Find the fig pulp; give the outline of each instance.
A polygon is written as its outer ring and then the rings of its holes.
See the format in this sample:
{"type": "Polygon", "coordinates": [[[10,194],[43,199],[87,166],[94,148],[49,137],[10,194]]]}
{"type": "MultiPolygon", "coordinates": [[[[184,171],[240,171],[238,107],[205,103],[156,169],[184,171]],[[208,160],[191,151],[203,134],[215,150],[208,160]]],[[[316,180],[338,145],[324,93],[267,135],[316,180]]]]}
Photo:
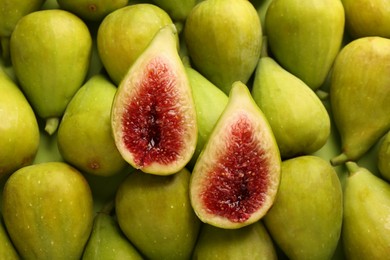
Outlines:
{"type": "Polygon", "coordinates": [[[175,25],[171,24],[161,29],[153,39],[151,43],[132,66],[119,86],[114,99],[111,115],[112,128],[116,145],[123,158],[135,168],[151,174],[165,175],[173,174],[183,168],[190,160],[194,153],[197,141],[197,126],[196,113],[190,85],[184,66],[178,54],[175,25]]]}
{"type": "Polygon", "coordinates": [[[191,176],[190,189],[190,196],[192,205],[200,220],[217,227],[232,229],[242,227],[253,223],[262,218],[272,205],[279,187],[281,158],[272,130],[265,116],[254,102],[246,85],[241,82],[235,82],[232,87],[227,105],[217,122],[196,162],[191,176]]]}

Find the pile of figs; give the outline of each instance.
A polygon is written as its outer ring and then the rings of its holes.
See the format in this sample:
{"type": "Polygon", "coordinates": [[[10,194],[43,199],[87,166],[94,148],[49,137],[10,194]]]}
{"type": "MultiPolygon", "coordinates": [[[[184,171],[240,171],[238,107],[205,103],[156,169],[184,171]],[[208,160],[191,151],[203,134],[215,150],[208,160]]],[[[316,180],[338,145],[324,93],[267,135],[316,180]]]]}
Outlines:
{"type": "Polygon", "coordinates": [[[199,259],[316,259],[388,259],[390,242],[390,2],[381,0],[65,0],[0,0],[0,213],[0,259],[167,259],[176,260],[199,259]]]}

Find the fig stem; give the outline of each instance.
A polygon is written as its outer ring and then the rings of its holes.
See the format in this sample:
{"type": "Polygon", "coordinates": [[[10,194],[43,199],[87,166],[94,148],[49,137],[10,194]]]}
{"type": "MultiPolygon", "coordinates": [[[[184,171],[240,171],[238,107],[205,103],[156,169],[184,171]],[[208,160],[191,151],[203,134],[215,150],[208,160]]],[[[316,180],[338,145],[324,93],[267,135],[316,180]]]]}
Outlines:
{"type": "Polygon", "coordinates": [[[348,161],[349,160],[348,156],[344,153],[341,153],[341,154],[331,159],[330,161],[333,166],[337,166],[342,164],[348,161]]]}
{"type": "Polygon", "coordinates": [[[106,204],[105,203],[99,212],[100,213],[101,213],[105,214],[110,215],[113,210],[115,206],[115,201],[113,200],[108,201],[106,204]]]}
{"type": "Polygon", "coordinates": [[[357,163],[352,161],[349,161],[345,163],[348,171],[350,176],[351,175],[352,175],[358,171],[360,167],[359,167],[357,163]]]}
{"type": "Polygon", "coordinates": [[[269,57],[268,48],[268,40],[267,36],[264,35],[262,41],[262,47],[260,57],[269,57]]]}
{"type": "Polygon", "coordinates": [[[55,117],[50,118],[46,119],[45,131],[50,135],[53,135],[56,131],[58,127],[59,123],[59,118],[55,117]]]}
{"type": "Polygon", "coordinates": [[[329,97],[329,93],[323,90],[319,90],[319,89],[315,91],[317,96],[318,96],[320,100],[325,100],[329,97]]]}

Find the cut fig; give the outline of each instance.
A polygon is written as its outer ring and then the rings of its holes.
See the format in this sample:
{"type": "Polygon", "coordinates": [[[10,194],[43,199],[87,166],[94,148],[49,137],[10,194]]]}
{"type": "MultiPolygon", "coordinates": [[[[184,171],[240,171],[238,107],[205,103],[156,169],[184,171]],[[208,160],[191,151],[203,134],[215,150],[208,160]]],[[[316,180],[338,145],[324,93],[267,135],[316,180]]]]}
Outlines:
{"type": "Polygon", "coordinates": [[[131,67],[119,86],[113,102],[111,114],[111,123],[115,142],[119,151],[125,160],[135,168],[147,173],[159,175],[168,175],[179,171],[188,163],[194,153],[197,140],[197,130],[196,113],[190,84],[178,52],[177,39],[177,29],[171,24],[164,27],[157,32],[150,44],[131,67]]]}
{"type": "Polygon", "coordinates": [[[268,122],[261,110],[254,102],[246,85],[241,82],[234,82],[230,93],[228,103],[216,124],[193,169],[190,185],[190,193],[191,203],[200,220],[217,227],[229,229],[239,228],[253,223],[261,219],[272,205],[278,190],[280,179],[281,157],[275,138],[268,122]]]}

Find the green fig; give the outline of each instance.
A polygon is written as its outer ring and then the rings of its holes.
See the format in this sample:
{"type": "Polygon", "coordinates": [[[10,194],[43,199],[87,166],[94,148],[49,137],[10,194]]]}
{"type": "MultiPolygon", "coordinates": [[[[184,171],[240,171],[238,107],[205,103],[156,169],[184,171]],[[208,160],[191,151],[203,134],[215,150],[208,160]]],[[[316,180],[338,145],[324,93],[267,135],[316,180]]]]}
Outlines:
{"type": "Polygon", "coordinates": [[[71,164],[83,172],[95,175],[106,176],[116,175],[128,165],[119,152],[115,144],[111,129],[111,108],[114,97],[117,90],[116,86],[103,75],[98,74],[91,77],[76,93],[68,105],[59,126],[57,140],[59,150],[64,160],[71,164]]]}
{"type": "Polygon", "coordinates": [[[370,36],[378,36],[388,38],[390,38],[390,6],[388,0],[341,0],[345,10],[346,28],[350,36],[355,39],[358,38],[370,36]]]}
{"type": "Polygon", "coordinates": [[[390,128],[390,76],[389,72],[390,64],[390,39],[379,37],[365,37],[354,40],[346,45],[341,51],[335,61],[330,84],[330,103],[335,125],[339,133],[341,141],[341,154],[331,159],[333,165],[339,165],[348,160],[355,161],[362,157],[390,128]]]}
{"type": "Polygon", "coordinates": [[[361,167],[354,162],[347,162],[346,164],[349,174],[345,184],[344,201],[344,214],[342,234],[344,252],[347,259],[359,259],[363,260],[380,259],[387,259],[390,251],[390,191],[390,185],[365,168],[361,167]]]}
{"type": "Polygon", "coordinates": [[[20,258],[17,252],[10,239],[7,231],[4,225],[2,216],[0,214],[0,259],[9,260],[19,260],[20,258]]]}
{"type": "Polygon", "coordinates": [[[206,223],[220,228],[235,229],[254,223],[264,216],[272,205],[278,190],[280,179],[280,167],[281,163],[280,154],[270,126],[265,116],[253,100],[246,85],[241,82],[234,82],[229,97],[228,103],[217,122],[197,160],[191,175],[190,190],[191,203],[200,220],[206,223]]]}
{"type": "Polygon", "coordinates": [[[172,23],[164,27],[158,32],[149,45],[132,66],[119,86],[113,101],[111,116],[111,121],[115,142],[119,151],[127,162],[135,168],[151,174],[166,175],[173,174],[183,168],[190,160],[194,153],[197,141],[197,122],[195,106],[192,95],[191,87],[183,64],[178,53],[176,37],[177,31],[172,23]]]}
{"type": "Polygon", "coordinates": [[[247,260],[257,259],[270,260],[276,260],[277,258],[276,251],[271,238],[261,221],[259,221],[239,229],[224,229],[205,224],[202,226],[197,243],[194,249],[192,257],[193,260],[219,260],[232,260],[236,259],[247,260]]]}
{"type": "Polygon", "coordinates": [[[318,150],[324,146],[330,134],[331,127],[328,113],[323,103],[314,91],[300,79],[283,68],[272,57],[262,57],[257,67],[252,88],[252,94],[255,101],[267,118],[271,126],[283,159],[289,158],[300,155],[310,154],[318,150]]]}
{"type": "Polygon", "coordinates": [[[271,236],[279,247],[291,260],[298,259],[313,259],[317,260],[326,259],[331,259],[335,252],[340,238],[342,224],[343,210],[343,201],[342,186],[337,174],[334,169],[328,161],[316,156],[309,155],[305,155],[286,160],[282,162],[282,171],[281,181],[278,194],[273,206],[264,218],[265,225],[269,231],[271,236]]]}
{"type": "Polygon", "coordinates": [[[57,0],[58,5],[61,9],[69,11],[77,15],[84,20],[88,21],[92,21],[99,22],[107,15],[116,10],[125,7],[129,2],[129,0],[70,0],[57,0]]]}
{"type": "Polygon", "coordinates": [[[142,52],[143,52],[159,29],[173,22],[168,14],[162,9],[155,5],[146,4],[137,4],[126,6],[115,11],[106,16],[100,24],[97,33],[97,49],[103,65],[113,82],[118,86],[131,66],[142,52]]]}
{"type": "Polygon", "coordinates": [[[196,4],[196,0],[153,0],[154,3],[166,11],[174,21],[179,21],[184,22],[186,19],[189,13],[196,4]]]}
{"type": "Polygon", "coordinates": [[[200,226],[200,222],[193,211],[189,200],[188,191],[189,187],[190,173],[187,169],[183,168],[182,170],[172,175],[166,176],[160,176],[144,173],[139,170],[129,174],[127,178],[120,185],[117,191],[115,202],[116,213],[118,222],[121,229],[129,240],[134,244],[147,259],[167,259],[184,260],[189,259],[197,239],[200,226]]]}
{"type": "Polygon", "coordinates": [[[83,83],[86,77],[89,67],[92,48],[92,39],[88,28],[84,22],[74,14],[63,10],[55,9],[37,11],[29,14],[20,19],[12,34],[10,42],[10,47],[11,59],[16,76],[22,89],[38,116],[46,120],[46,125],[45,129],[49,134],[53,134],[57,129],[59,123],[59,119],[63,114],[70,100],[83,83]]]}
{"type": "Polygon", "coordinates": [[[40,136],[38,123],[36,117],[32,108],[18,86],[0,66],[0,119],[1,123],[0,132],[0,178],[2,178],[9,175],[19,168],[33,163],[35,157],[38,151],[40,140],[40,136]]]}
{"type": "Polygon", "coordinates": [[[194,68],[227,94],[229,94],[233,82],[240,81],[246,84],[254,71],[260,56],[262,41],[262,30],[259,17],[255,8],[248,0],[208,0],[199,2],[191,11],[186,20],[183,32],[189,55],[194,68]]]}
{"type": "Polygon", "coordinates": [[[390,131],[389,131],[380,143],[378,153],[377,162],[378,170],[382,177],[388,181],[390,181],[390,131]]]}
{"type": "Polygon", "coordinates": [[[4,185],[2,200],[2,211],[5,225],[15,247],[23,259],[80,259],[92,228],[93,220],[93,199],[89,185],[81,173],[74,168],[62,162],[48,162],[23,167],[12,174],[4,185]]]}
{"type": "Polygon", "coordinates": [[[191,159],[190,164],[192,169],[197,159],[215,124],[220,116],[226,105],[228,101],[228,97],[226,94],[193,68],[186,66],[186,72],[188,76],[192,90],[196,110],[198,126],[198,135],[196,147],[195,152],[191,159]]]}
{"type": "Polygon", "coordinates": [[[314,90],[319,89],[325,81],[329,73],[333,63],[340,49],[343,40],[345,19],[344,10],[340,0],[273,0],[267,10],[265,21],[265,30],[269,43],[269,47],[276,60],[280,65],[293,74],[298,77],[314,90]]]}

